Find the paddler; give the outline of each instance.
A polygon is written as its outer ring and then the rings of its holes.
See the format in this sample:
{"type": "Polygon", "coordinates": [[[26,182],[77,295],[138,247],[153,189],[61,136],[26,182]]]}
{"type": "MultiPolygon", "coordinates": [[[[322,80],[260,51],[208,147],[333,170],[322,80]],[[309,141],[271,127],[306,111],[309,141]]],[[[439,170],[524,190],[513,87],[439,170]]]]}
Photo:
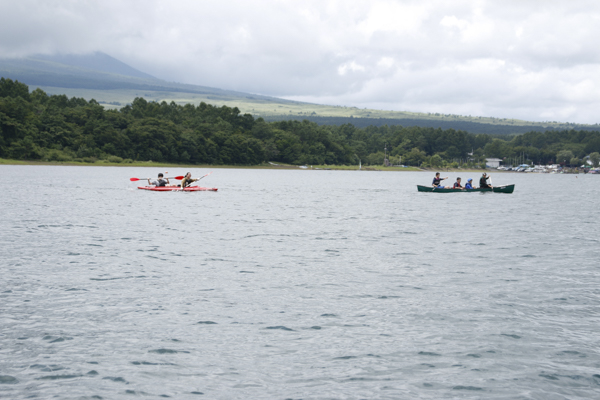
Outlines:
{"type": "Polygon", "coordinates": [[[158,179],[155,181],[150,181],[150,178],[148,178],[148,181],[149,185],[153,185],[157,187],[164,187],[169,184],[169,182],[168,178],[164,179],[163,178],[163,173],[159,173],[158,175],[158,179]]]}
{"type": "Polygon", "coordinates": [[[475,189],[472,185],[473,180],[471,179],[473,178],[469,178],[466,184],[465,185],[465,189],[475,189]]]}
{"type": "Polygon", "coordinates": [[[191,178],[191,174],[189,171],[182,180],[181,183],[181,187],[182,189],[189,186],[192,183],[196,181],[198,181],[198,179],[193,179],[191,178]]]}
{"type": "Polygon", "coordinates": [[[440,178],[440,174],[441,173],[437,172],[433,180],[432,184],[434,188],[445,189],[446,187],[440,185],[442,180],[448,179],[448,177],[442,178],[440,178]]]}
{"type": "Polygon", "coordinates": [[[481,189],[488,188],[492,188],[492,186],[487,183],[487,179],[489,179],[489,175],[486,174],[485,171],[480,179],[480,187],[481,189]]]}
{"type": "Polygon", "coordinates": [[[453,189],[464,189],[462,185],[461,184],[461,178],[459,177],[457,177],[457,179],[453,186],[453,189]]]}

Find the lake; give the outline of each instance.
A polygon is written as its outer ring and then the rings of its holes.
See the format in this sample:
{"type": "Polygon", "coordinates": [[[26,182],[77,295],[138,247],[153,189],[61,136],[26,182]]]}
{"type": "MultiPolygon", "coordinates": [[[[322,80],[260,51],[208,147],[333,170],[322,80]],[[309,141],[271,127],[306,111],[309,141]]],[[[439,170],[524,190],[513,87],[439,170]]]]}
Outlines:
{"type": "MultiPolygon", "coordinates": [[[[492,173],[493,185],[516,183],[514,194],[474,193],[418,193],[416,184],[431,184],[432,172],[216,169],[201,185],[219,188],[218,192],[164,193],[137,190],[129,177],[155,177],[159,169],[106,167],[0,166],[0,173],[13,182],[0,194],[0,398],[118,399],[122,398],[299,399],[397,399],[402,398],[587,399],[600,397],[600,230],[597,223],[600,176],[492,173]]],[[[478,182],[479,173],[460,173],[464,183],[469,176],[478,182]]],[[[191,169],[195,177],[211,170],[191,169]]],[[[441,173],[452,182],[458,173],[441,173]]],[[[170,169],[171,177],[188,171],[170,169]]]]}

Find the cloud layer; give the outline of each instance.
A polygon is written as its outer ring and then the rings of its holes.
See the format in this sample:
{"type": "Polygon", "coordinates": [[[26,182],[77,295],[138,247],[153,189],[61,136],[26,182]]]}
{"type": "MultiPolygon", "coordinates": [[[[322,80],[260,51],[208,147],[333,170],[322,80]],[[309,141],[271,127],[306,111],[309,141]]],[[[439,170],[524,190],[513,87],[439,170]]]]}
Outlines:
{"type": "Polygon", "coordinates": [[[306,0],[302,2],[278,0],[166,1],[42,1],[22,0],[0,3],[0,56],[19,56],[37,53],[103,51],[143,71],[167,80],[238,90],[321,103],[387,109],[586,123],[600,122],[597,113],[600,103],[600,56],[595,43],[600,34],[600,4],[594,1],[478,1],[474,0],[368,1],[306,0]]]}

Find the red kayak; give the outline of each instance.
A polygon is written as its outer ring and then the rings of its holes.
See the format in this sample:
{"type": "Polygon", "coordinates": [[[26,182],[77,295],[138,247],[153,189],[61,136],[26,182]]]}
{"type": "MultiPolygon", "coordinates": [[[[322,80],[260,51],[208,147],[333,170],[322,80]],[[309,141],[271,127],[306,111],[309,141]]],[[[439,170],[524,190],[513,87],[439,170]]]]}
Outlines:
{"type": "MultiPolygon", "coordinates": [[[[182,191],[181,186],[166,186],[162,187],[150,186],[139,186],[138,189],[154,191],[182,191]]],[[[196,186],[190,186],[183,189],[183,191],[189,192],[202,191],[217,191],[217,188],[212,188],[196,186]]]]}

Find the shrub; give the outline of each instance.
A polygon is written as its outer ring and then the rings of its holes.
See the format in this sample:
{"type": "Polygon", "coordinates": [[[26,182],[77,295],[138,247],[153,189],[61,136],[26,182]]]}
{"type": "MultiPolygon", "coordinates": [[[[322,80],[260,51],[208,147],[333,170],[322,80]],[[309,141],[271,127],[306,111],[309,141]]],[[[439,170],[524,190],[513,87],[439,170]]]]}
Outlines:
{"type": "Polygon", "coordinates": [[[122,163],[124,161],[123,158],[116,156],[109,156],[107,160],[108,162],[113,163],[122,163]]]}
{"type": "Polygon", "coordinates": [[[54,161],[63,162],[72,161],[72,157],[66,154],[59,150],[50,150],[46,155],[46,159],[49,161],[54,161]]]}

